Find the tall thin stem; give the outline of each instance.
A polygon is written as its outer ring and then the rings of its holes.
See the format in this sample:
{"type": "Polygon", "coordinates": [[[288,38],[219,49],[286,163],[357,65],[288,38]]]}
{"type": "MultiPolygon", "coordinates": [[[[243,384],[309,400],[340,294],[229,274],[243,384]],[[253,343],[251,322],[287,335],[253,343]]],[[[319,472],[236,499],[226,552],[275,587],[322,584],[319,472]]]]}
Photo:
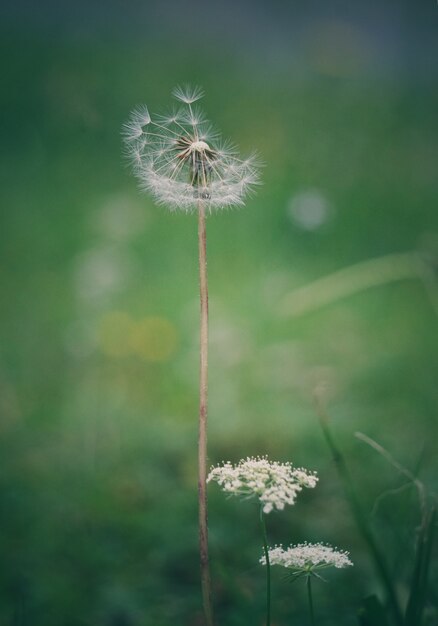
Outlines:
{"type": "Polygon", "coordinates": [[[198,206],[198,237],[199,259],[200,295],[200,384],[199,407],[198,456],[198,492],[199,514],[199,533],[200,561],[202,596],[206,625],[213,626],[213,616],[211,600],[211,586],[209,566],[208,543],[207,496],[206,482],[207,472],[207,419],[208,397],[208,293],[207,270],[206,241],[205,208],[201,201],[198,206]]]}
{"type": "Polygon", "coordinates": [[[263,511],[263,505],[260,508],[260,519],[262,532],[264,552],[266,561],[266,622],[266,626],[270,626],[271,622],[271,577],[270,566],[269,553],[267,541],[267,535],[265,517],[263,511]]]}
{"type": "Polygon", "coordinates": [[[312,593],[311,582],[311,576],[309,575],[308,574],[306,583],[307,589],[308,599],[310,614],[310,620],[311,626],[315,626],[315,621],[314,610],[312,593]]]}

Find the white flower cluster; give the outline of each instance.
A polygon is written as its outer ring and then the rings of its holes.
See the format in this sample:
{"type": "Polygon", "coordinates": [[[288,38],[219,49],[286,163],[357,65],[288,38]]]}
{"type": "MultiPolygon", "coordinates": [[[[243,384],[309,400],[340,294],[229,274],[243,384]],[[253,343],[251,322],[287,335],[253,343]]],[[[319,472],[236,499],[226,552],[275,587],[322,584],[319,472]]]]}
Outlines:
{"type": "MultiPolygon", "coordinates": [[[[339,551],[331,546],[320,543],[313,544],[303,543],[284,549],[280,546],[269,549],[269,559],[271,565],[279,565],[297,571],[310,571],[316,568],[321,569],[332,566],[337,568],[341,568],[353,565],[349,557],[349,553],[345,551],[339,551]]],[[[260,560],[262,564],[266,565],[266,557],[262,556],[260,560]]]]}
{"type": "Polygon", "coordinates": [[[127,154],[142,188],[150,192],[159,203],[167,205],[171,209],[179,209],[187,211],[197,208],[201,201],[208,210],[243,204],[245,196],[252,186],[258,183],[257,163],[254,155],[244,160],[238,158],[236,149],[230,144],[221,142],[202,112],[192,105],[204,95],[199,88],[177,88],[173,92],[174,97],[182,103],[169,114],[152,119],[146,107],[135,109],[123,130],[127,154]]]}
{"type": "Polygon", "coordinates": [[[262,504],[264,513],[269,513],[274,509],[283,510],[286,505],[293,505],[299,492],[305,487],[312,488],[316,486],[318,479],[316,475],[303,469],[296,469],[289,463],[270,462],[266,457],[252,458],[248,457],[234,466],[229,462],[214,468],[210,472],[206,482],[215,481],[227,493],[239,496],[257,497],[262,504]]]}

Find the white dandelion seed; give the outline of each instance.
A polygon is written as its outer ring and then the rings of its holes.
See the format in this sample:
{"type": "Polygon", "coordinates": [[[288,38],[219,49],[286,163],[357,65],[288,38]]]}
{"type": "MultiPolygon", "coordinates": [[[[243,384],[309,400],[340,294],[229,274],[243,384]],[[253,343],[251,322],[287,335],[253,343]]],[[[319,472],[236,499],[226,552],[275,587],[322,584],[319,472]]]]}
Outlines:
{"type": "Polygon", "coordinates": [[[294,505],[299,492],[304,488],[314,488],[318,480],[316,475],[301,468],[297,469],[290,463],[271,462],[265,457],[252,458],[248,457],[234,466],[228,462],[216,467],[212,468],[206,482],[215,481],[227,493],[238,496],[247,497],[256,497],[260,502],[266,515],[275,509],[283,510],[286,505],[294,505]]]}
{"type": "MultiPolygon", "coordinates": [[[[285,549],[281,546],[276,546],[273,548],[269,549],[269,560],[271,565],[279,565],[297,572],[307,573],[329,567],[342,568],[354,565],[350,559],[348,551],[341,551],[331,546],[320,543],[313,544],[309,543],[303,543],[291,546],[285,549]]],[[[264,554],[259,561],[266,566],[266,558],[264,554]]]]}
{"type": "Polygon", "coordinates": [[[123,128],[123,132],[127,155],[142,189],[151,193],[158,203],[168,205],[170,209],[188,211],[198,208],[200,201],[208,211],[234,205],[242,205],[247,194],[259,181],[258,170],[259,164],[255,155],[241,160],[237,155],[237,150],[230,143],[221,141],[218,135],[199,108],[192,105],[204,95],[199,87],[176,87],[172,93],[182,104],[168,115],[160,115],[152,119],[146,106],[135,109],[123,128]]]}
{"type": "Polygon", "coordinates": [[[204,92],[202,88],[195,86],[186,85],[184,86],[178,86],[173,89],[172,95],[179,100],[187,104],[191,104],[200,99],[204,96],[204,92]]]}
{"type": "Polygon", "coordinates": [[[125,141],[130,144],[138,141],[143,138],[144,131],[144,127],[148,125],[151,121],[150,115],[146,106],[142,106],[134,109],[128,122],[123,125],[123,133],[125,141]]]}

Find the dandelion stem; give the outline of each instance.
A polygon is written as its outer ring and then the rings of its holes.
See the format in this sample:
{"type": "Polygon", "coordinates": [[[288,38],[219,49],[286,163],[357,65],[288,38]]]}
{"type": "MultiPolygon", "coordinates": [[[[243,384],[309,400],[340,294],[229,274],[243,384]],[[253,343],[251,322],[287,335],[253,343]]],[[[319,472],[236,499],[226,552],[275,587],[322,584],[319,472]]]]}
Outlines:
{"type": "Polygon", "coordinates": [[[198,206],[198,235],[199,257],[200,295],[200,385],[199,410],[198,459],[198,489],[200,562],[202,595],[206,626],[213,626],[213,617],[211,599],[211,586],[209,566],[208,547],[207,500],[206,482],[207,464],[207,413],[208,391],[208,294],[206,244],[205,207],[201,201],[198,206]]]}
{"type": "Polygon", "coordinates": [[[267,592],[266,601],[266,626],[270,626],[271,622],[271,578],[270,567],[269,552],[267,542],[267,534],[265,518],[263,510],[263,505],[260,508],[260,519],[262,532],[264,552],[266,561],[266,594],[267,592]]]}
{"type": "Polygon", "coordinates": [[[310,615],[310,620],[311,626],[315,626],[316,622],[315,621],[314,610],[312,593],[311,582],[311,576],[309,575],[308,574],[306,582],[308,598],[310,615]]]}

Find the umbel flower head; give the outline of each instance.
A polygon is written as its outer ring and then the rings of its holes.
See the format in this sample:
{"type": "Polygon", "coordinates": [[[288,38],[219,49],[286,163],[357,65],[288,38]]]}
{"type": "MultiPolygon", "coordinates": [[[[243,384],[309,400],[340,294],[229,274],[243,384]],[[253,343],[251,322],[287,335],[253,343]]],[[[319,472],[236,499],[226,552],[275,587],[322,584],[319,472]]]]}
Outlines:
{"type": "MultiPolygon", "coordinates": [[[[280,565],[291,570],[296,574],[309,574],[328,567],[342,568],[353,565],[349,557],[349,553],[345,551],[341,551],[331,546],[320,543],[313,544],[307,543],[300,544],[291,546],[286,549],[280,546],[269,549],[269,559],[271,565],[280,565]]],[[[263,555],[259,561],[266,566],[266,557],[263,555]]]]}
{"type": "Polygon", "coordinates": [[[252,458],[248,457],[234,466],[229,461],[222,465],[212,468],[206,482],[215,481],[227,493],[238,496],[258,498],[263,507],[263,513],[269,513],[274,509],[283,510],[286,505],[293,505],[299,492],[305,487],[312,488],[316,486],[318,479],[316,475],[303,469],[293,468],[291,463],[270,462],[266,457],[252,458]]]}
{"type": "Polygon", "coordinates": [[[230,143],[221,141],[202,112],[194,103],[204,95],[200,88],[178,87],[172,92],[179,104],[170,114],[157,116],[153,119],[145,106],[134,110],[130,118],[123,128],[123,133],[127,154],[132,164],[134,173],[139,180],[141,188],[150,192],[158,203],[167,205],[172,211],[177,209],[188,211],[196,209],[201,201],[205,208],[211,210],[234,205],[242,205],[249,190],[258,182],[257,163],[254,155],[244,160],[239,158],[236,150],[230,143]]]}

